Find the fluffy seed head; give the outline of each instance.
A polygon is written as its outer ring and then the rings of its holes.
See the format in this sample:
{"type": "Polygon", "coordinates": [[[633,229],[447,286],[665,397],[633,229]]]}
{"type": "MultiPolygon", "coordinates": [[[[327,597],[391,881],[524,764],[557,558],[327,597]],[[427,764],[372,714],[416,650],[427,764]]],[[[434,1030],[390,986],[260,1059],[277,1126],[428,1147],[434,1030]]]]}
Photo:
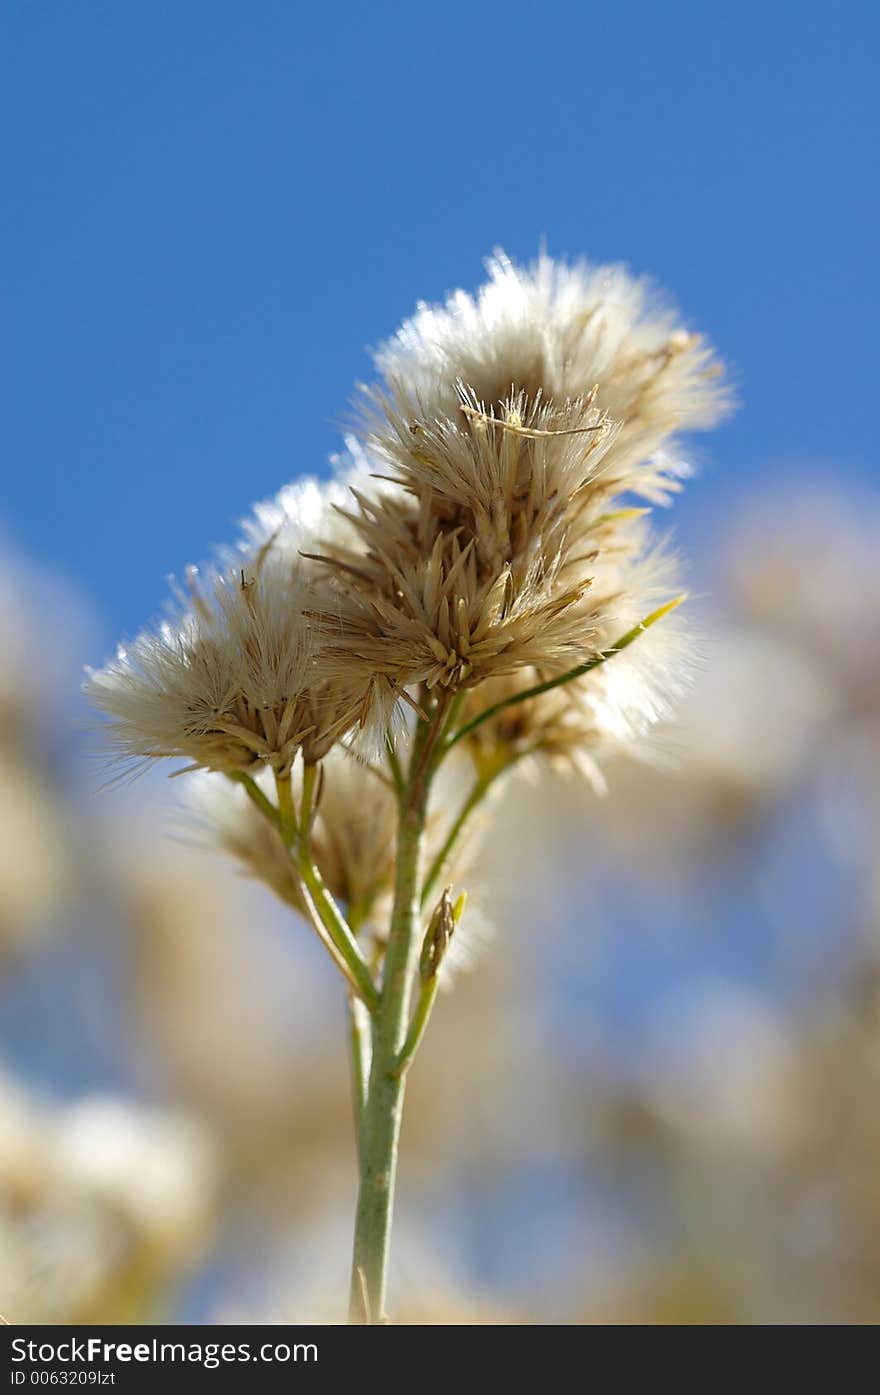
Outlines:
{"type": "Polygon", "coordinates": [[[321,660],[325,638],[313,616],[333,610],[306,569],[273,532],[237,564],[210,571],[204,583],[191,571],[188,603],[180,614],[119,650],[115,660],[88,678],[87,691],[98,708],[109,716],[109,739],[122,759],[180,758],[197,767],[233,774],[269,765],[281,775],[288,772],[299,749],[308,761],[320,760],[334,744],[356,728],[386,725],[395,698],[389,685],[373,675],[351,669],[329,674],[321,660]]]}
{"type": "Polygon", "coordinates": [[[490,281],[475,298],[458,293],[440,308],[423,307],[376,356],[386,381],[366,395],[363,453],[385,485],[381,491],[355,488],[349,535],[326,541],[322,551],[345,596],[339,657],[400,683],[467,688],[532,667],[558,674],[593,657],[628,585],[626,572],[645,552],[648,536],[628,495],[662,500],[675,485],[669,439],[680,428],[709,424],[725,404],[710,350],[678,327],[669,313],[652,312],[645,288],[619,271],[560,266],[544,258],[525,271],[500,258],[490,263],[490,281]]]}
{"type": "MultiPolygon", "coordinates": [[[[478,771],[486,775],[538,755],[560,770],[580,772],[601,792],[605,787],[602,765],[607,757],[630,748],[656,724],[669,718],[691,679],[692,663],[688,634],[676,614],[649,628],[636,643],[586,675],[533,698],[507,706],[472,732],[467,744],[478,771]]],[[[618,580],[620,587],[609,599],[596,638],[597,647],[605,652],[679,587],[676,559],[659,547],[632,565],[618,580]]],[[[545,670],[531,668],[509,677],[488,683],[470,698],[464,714],[466,720],[541,683],[549,676],[545,670]]],[[[606,578],[613,588],[614,574],[606,578]]]]}
{"type": "MultiPolygon", "coordinates": [[[[559,675],[598,656],[620,633],[644,589],[640,576],[652,546],[640,499],[665,500],[678,483],[676,432],[712,423],[727,404],[711,349],[652,301],[646,286],[619,269],[561,265],[543,257],[526,269],[498,256],[489,263],[489,282],[473,297],[458,292],[440,307],[423,306],[375,356],[384,380],[365,396],[361,431],[330,487],[302,481],[256,509],[238,546],[191,596],[180,618],[141,638],[89,682],[92,697],[109,716],[111,736],[121,755],[148,758],[169,755],[232,774],[266,764],[285,774],[300,748],[309,762],[322,759],[337,741],[366,730],[380,747],[400,693],[419,685],[467,692],[480,685],[559,675]]],[[[544,724],[544,750],[591,745],[593,730],[630,732],[654,720],[659,693],[644,640],[634,655],[565,697],[562,727],[556,702],[533,708],[544,724]]]]}
{"type": "Polygon", "coordinates": [[[730,404],[712,348],[699,336],[689,332],[644,279],[635,279],[621,266],[568,265],[543,255],[529,267],[518,266],[500,252],[488,261],[489,279],[474,296],[457,290],[441,306],[423,304],[376,353],[377,365],[385,381],[419,401],[428,416],[455,416],[457,384],[465,383],[477,399],[493,407],[520,393],[533,402],[540,397],[560,404],[595,391],[598,411],[621,424],[615,457],[630,487],[648,497],[664,497],[679,472],[668,444],[675,432],[712,426],[730,404]]]}

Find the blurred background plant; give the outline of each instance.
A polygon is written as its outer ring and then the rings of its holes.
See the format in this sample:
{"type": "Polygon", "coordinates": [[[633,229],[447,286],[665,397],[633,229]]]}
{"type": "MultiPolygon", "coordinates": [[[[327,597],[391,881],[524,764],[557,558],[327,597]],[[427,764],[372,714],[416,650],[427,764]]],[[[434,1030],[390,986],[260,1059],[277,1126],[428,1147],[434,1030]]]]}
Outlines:
{"type": "MultiPolygon", "coordinates": [[[[792,499],[766,492],[744,502],[698,581],[705,659],[679,722],[662,730],[649,761],[618,760],[602,799],[565,774],[541,776],[496,804],[484,839],[498,930],[481,961],[444,1001],[419,1063],[405,1132],[396,1308],[404,1321],[627,1322],[875,1321],[880,1317],[880,894],[875,857],[880,829],[880,512],[877,501],[816,485],[792,499]],[[859,643],[843,641],[840,617],[859,615],[859,643]]],[[[355,1181],[341,1006],[320,949],[261,885],[229,873],[223,859],[168,832],[180,827],[179,785],[148,777],[95,794],[101,769],[85,756],[74,668],[90,624],[82,602],[7,552],[2,620],[4,671],[0,781],[3,794],[0,1152],[0,1309],[9,1320],[340,1320],[355,1181]]]]}

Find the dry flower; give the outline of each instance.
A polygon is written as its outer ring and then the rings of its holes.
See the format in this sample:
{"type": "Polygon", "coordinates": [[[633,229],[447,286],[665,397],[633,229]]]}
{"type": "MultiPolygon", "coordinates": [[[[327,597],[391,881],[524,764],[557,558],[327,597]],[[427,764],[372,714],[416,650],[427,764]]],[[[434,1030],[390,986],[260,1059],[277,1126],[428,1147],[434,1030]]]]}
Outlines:
{"type": "Polygon", "coordinates": [[[475,299],[458,293],[442,308],[423,307],[376,356],[386,381],[365,395],[363,455],[386,486],[370,493],[355,486],[349,537],[323,540],[323,555],[344,595],[336,662],[382,673],[392,682],[465,689],[530,668],[559,674],[600,652],[603,637],[637,581],[629,573],[649,549],[648,533],[630,496],[665,500],[681,471],[669,465],[673,432],[715,420],[726,403],[711,350],[676,326],[669,312],[651,313],[644,286],[617,272],[557,266],[544,257],[529,271],[497,258],[490,266],[491,281],[475,299]]]}
{"type": "Polygon", "coordinates": [[[329,678],[320,663],[322,638],[310,617],[316,598],[304,575],[274,554],[269,543],[238,568],[212,572],[203,586],[194,572],[190,576],[191,605],[183,616],[139,637],[103,670],[91,674],[86,688],[95,704],[109,716],[109,739],[122,759],[180,758],[190,762],[187,769],[202,768],[234,774],[269,766],[280,774],[288,773],[300,748],[308,761],[318,760],[352,728],[387,722],[394,699],[390,686],[361,672],[329,678]]]}

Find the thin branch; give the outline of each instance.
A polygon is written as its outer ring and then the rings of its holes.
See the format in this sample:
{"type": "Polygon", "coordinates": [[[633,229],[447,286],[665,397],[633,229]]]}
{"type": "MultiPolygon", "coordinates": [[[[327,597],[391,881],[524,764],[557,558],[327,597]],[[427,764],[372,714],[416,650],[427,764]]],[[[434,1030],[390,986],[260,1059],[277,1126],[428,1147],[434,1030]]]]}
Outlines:
{"type": "Polygon", "coordinates": [[[462,689],[456,693],[449,705],[445,720],[442,726],[438,741],[438,749],[437,764],[448,747],[448,741],[458,719],[467,696],[466,690],[462,689]]]}
{"type": "Polygon", "coordinates": [[[399,1078],[405,1074],[413,1060],[426,1030],[439,985],[439,975],[435,973],[429,978],[421,981],[419,996],[409,1029],[393,1070],[393,1074],[399,1078]]]}
{"type": "Polygon", "coordinates": [[[302,831],[302,837],[307,840],[310,834],[317,803],[315,794],[319,792],[317,785],[318,765],[306,763],[304,767],[300,814],[300,827],[302,831]]]}
{"type": "MultiPolygon", "coordinates": [[[[289,903],[301,914],[304,905],[307,917],[319,940],[327,951],[336,967],[346,979],[352,992],[360,998],[362,989],[346,958],[330,935],[313,897],[300,873],[298,879],[302,905],[285,896],[289,903]]],[[[290,845],[298,836],[295,830],[290,834],[290,820],[292,816],[292,804],[283,817],[281,810],[273,804],[250,776],[241,774],[229,777],[242,785],[258,809],[272,824],[283,840],[298,874],[299,868],[290,845]],[[285,824],[290,835],[290,841],[285,833],[285,824]]]]}
{"type": "Polygon", "coordinates": [[[419,962],[419,996],[410,1025],[393,1067],[393,1075],[399,1079],[404,1076],[416,1054],[426,1030],[438,988],[440,970],[465,904],[464,894],[453,906],[450,889],[446,888],[433,914],[424,938],[419,962]]]}
{"type": "MultiPolygon", "coordinates": [[[[319,940],[328,952],[336,967],[342,974],[348,984],[351,996],[361,1002],[361,989],[345,959],[329,935],[311,893],[300,878],[300,893],[306,911],[306,915],[319,940]]],[[[302,907],[295,907],[301,912],[302,907]]]]}
{"type": "Polygon", "coordinates": [[[350,1024],[350,1046],[353,1108],[358,1144],[360,1146],[363,1118],[367,1103],[369,1078],[371,1062],[371,1036],[370,1017],[359,997],[352,995],[349,1002],[350,1024]]]}
{"type": "Polygon", "coordinates": [[[444,748],[444,754],[483,724],[507,708],[532,699],[585,675],[628,647],[652,626],[683,602],[686,598],[686,592],[649,614],[609,648],[595,655],[589,660],[563,674],[515,694],[492,705],[469,721],[448,740],[444,748]]]}
{"type": "MultiPolygon", "coordinates": [[[[343,971],[353,990],[361,997],[371,1013],[377,1011],[379,994],[356,940],[345,918],[325,885],[312,856],[307,837],[302,834],[297,823],[293,800],[290,776],[276,776],[278,806],[273,805],[254,780],[245,774],[235,777],[244,787],[255,804],[277,829],[290,853],[298,873],[304,900],[320,939],[331,952],[335,962],[343,971]]],[[[307,824],[310,817],[315,784],[316,767],[307,767],[304,783],[303,813],[307,824]]]]}
{"type": "Polygon", "coordinates": [[[404,777],[401,765],[395,750],[391,736],[387,733],[385,742],[386,757],[392,777],[393,785],[399,798],[404,788],[404,777]]]}
{"type": "Polygon", "coordinates": [[[276,788],[278,799],[278,808],[279,828],[285,845],[292,850],[298,841],[299,830],[297,823],[292,791],[292,784],[290,774],[283,776],[276,774],[276,788]]]}
{"type": "Polygon", "coordinates": [[[305,840],[299,837],[295,845],[294,854],[303,884],[312,897],[321,920],[334,945],[348,967],[357,991],[370,1011],[375,1013],[379,1004],[379,995],[359,947],[345,918],[326,887],[305,840]]]}
{"type": "Polygon", "coordinates": [[[451,826],[442,846],[433,860],[424,880],[421,895],[421,903],[423,907],[440,877],[447,861],[469,816],[481,801],[492,782],[501,771],[499,770],[489,777],[479,776],[474,783],[451,826]]]}
{"type": "Polygon", "coordinates": [[[244,787],[252,800],[266,817],[277,827],[279,826],[279,811],[272,803],[254,779],[245,773],[240,773],[229,777],[244,787]]]}
{"type": "Polygon", "coordinates": [[[409,775],[409,787],[408,792],[410,803],[417,802],[423,798],[435,769],[452,742],[444,746],[441,741],[441,736],[445,728],[449,711],[455,700],[450,689],[443,687],[439,694],[428,724],[424,741],[420,748],[414,748],[413,759],[409,775]]]}

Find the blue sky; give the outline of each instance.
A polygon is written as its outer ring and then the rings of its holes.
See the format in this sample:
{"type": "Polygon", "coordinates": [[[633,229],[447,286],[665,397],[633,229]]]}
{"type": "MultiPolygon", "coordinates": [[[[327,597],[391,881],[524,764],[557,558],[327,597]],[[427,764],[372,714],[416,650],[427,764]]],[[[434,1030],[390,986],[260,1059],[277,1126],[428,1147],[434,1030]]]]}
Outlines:
{"type": "Polygon", "coordinates": [[[618,260],[654,274],[731,362],[743,408],[719,434],[698,444],[704,471],[677,512],[686,543],[748,483],[802,469],[876,487],[876,57],[880,7],[870,3],[619,3],[302,5],[274,0],[52,4],[9,0],[3,9],[0,60],[6,123],[2,265],[5,304],[4,431],[0,529],[9,541],[74,578],[99,609],[105,641],[155,615],[165,595],[164,577],[228,536],[247,506],[296,473],[322,471],[354,380],[369,373],[365,348],[390,332],[414,302],[481,279],[481,258],[496,245],[528,258],[545,238],[551,252],[618,260]]]}

